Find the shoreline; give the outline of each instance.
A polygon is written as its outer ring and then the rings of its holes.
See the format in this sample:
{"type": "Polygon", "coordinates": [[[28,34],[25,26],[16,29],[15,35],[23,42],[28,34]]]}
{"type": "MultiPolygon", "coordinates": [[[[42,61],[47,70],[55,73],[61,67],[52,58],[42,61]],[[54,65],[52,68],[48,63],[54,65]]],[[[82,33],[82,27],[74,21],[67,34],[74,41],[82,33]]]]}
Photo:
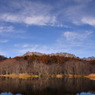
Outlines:
{"type": "Polygon", "coordinates": [[[49,76],[44,75],[41,77],[39,75],[35,75],[25,74],[8,74],[4,75],[0,75],[0,77],[4,77],[17,78],[28,79],[26,78],[46,78],[44,77],[51,78],[66,78],[64,77],[69,78],[88,78],[92,80],[95,80],[95,74],[90,74],[85,76],[81,75],[70,75],[72,74],[66,75],[61,74],[51,75],[47,75],[49,76]]]}

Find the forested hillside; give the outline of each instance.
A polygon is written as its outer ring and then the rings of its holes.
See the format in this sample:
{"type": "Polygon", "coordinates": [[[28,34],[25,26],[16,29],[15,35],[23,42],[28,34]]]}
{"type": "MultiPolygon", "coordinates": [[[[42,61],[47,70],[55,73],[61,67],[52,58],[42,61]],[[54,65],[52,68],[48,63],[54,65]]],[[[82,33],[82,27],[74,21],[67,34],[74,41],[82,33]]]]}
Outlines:
{"type": "Polygon", "coordinates": [[[5,57],[0,55],[0,61],[2,61],[8,58],[5,57]]]}
{"type": "Polygon", "coordinates": [[[95,61],[89,61],[83,60],[79,58],[75,57],[67,57],[56,55],[41,55],[43,56],[31,55],[30,56],[26,55],[28,56],[23,56],[12,58],[6,59],[0,62],[0,72],[1,76],[3,73],[3,75],[8,74],[13,74],[26,73],[30,74],[45,75],[59,74],[70,75],[68,74],[77,75],[86,75],[90,74],[95,73],[95,61]]]}

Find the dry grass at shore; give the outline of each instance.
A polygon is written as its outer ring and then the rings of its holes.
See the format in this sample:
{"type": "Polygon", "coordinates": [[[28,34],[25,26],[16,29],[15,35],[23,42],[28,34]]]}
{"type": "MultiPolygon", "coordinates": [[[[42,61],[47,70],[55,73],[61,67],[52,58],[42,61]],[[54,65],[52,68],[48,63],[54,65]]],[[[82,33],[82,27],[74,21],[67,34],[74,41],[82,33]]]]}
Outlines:
{"type": "Polygon", "coordinates": [[[84,77],[88,78],[92,80],[95,80],[95,74],[90,74],[84,77]]]}
{"type": "MultiPolygon", "coordinates": [[[[78,75],[71,75],[73,74],[65,75],[61,74],[57,74],[55,75],[43,76],[44,77],[58,78],[65,78],[63,77],[72,78],[79,78],[83,77],[88,78],[92,80],[95,80],[95,74],[91,74],[86,76],[78,75]]],[[[31,74],[31,75],[24,73],[22,74],[10,74],[4,75],[0,75],[1,77],[5,77],[18,78],[26,79],[29,78],[39,78],[40,76],[39,75],[35,75],[31,74]]]]}
{"type": "Polygon", "coordinates": [[[22,79],[27,78],[31,78],[29,77],[35,78],[40,77],[38,75],[34,75],[24,74],[10,74],[6,75],[0,75],[2,78],[2,76],[5,77],[18,78],[24,78],[22,79]]]}

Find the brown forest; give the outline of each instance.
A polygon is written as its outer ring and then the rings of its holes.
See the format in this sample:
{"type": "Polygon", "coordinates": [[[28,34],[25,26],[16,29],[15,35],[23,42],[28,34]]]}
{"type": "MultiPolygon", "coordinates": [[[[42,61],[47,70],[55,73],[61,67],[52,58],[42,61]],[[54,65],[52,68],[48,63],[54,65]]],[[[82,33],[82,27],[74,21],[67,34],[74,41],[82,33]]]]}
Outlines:
{"type": "Polygon", "coordinates": [[[32,56],[24,56],[12,58],[7,59],[7,58],[0,59],[0,74],[4,74],[2,75],[9,74],[16,74],[23,73],[34,74],[43,75],[58,74],[62,74],[66,75],[70,74],[75,75],[87,75],[93,73],[95,73],[95,61],[89,61],[83,60],[79,58],[70,57],[56,56],[44,55],[40,56],[34,55],[30,55],[32,56]]]}

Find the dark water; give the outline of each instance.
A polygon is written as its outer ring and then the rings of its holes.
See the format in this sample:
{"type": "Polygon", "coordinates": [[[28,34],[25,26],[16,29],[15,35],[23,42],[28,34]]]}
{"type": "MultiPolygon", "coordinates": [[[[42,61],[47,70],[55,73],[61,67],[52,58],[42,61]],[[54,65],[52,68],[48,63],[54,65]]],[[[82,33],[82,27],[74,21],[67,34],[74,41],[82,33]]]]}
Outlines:
{"type": "Polygon", "coordinates": [[[71,78],[55,79],[20,79],[16,78],[18,79],[6,78],[0,78],[0,95],[95,95],[95,82],[94,80],[90,80],[85,78],[71,78]]]}

